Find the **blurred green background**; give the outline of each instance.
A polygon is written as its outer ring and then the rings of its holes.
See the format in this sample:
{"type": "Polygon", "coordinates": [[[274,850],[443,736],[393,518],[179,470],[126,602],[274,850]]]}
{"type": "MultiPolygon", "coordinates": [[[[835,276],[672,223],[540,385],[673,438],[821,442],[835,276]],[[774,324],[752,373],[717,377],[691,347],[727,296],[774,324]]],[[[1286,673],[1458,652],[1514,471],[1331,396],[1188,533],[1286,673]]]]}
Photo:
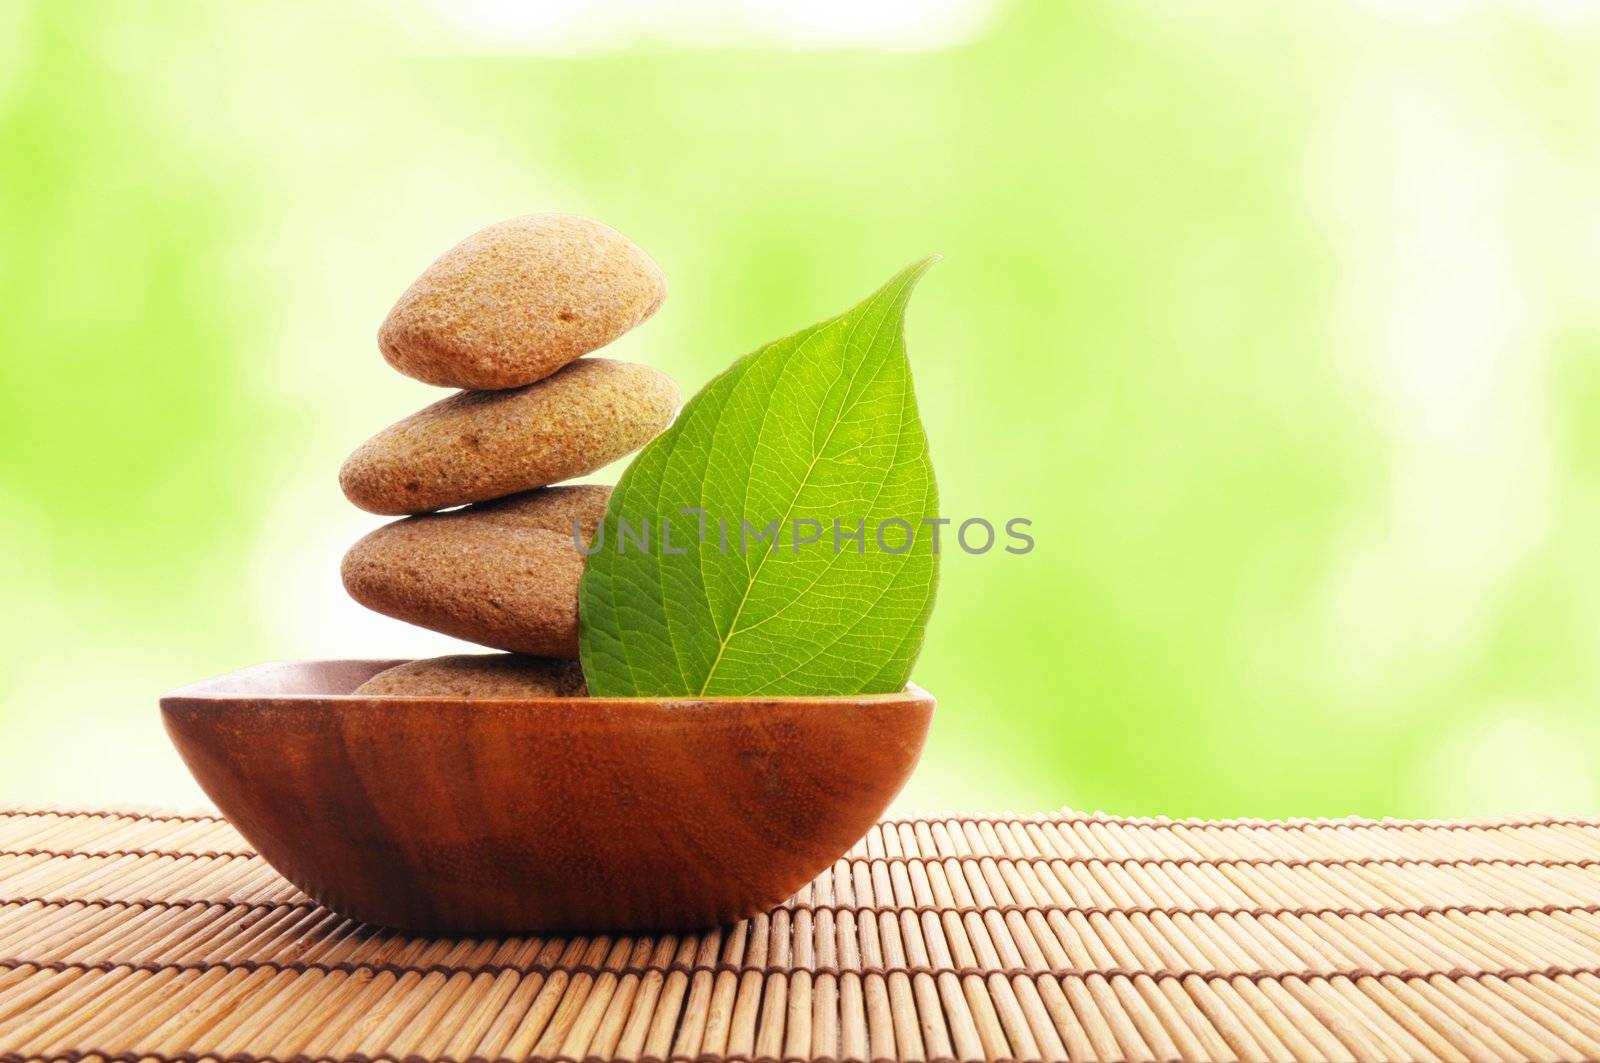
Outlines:
{"type": "Polygon", "coordinates": [[[1075,808],[1180,815],[1431,815],[1600,810],[1600,24],[1589,4],[1447,0],[1345,4],[1059,2],[793,3],[759,0],[365,4],[11,3],[0,12],[0,804],[200,801],[157,721],[159,691],[268,658],[446,653],[459,644],[364,612],[343,597],[336,566],[345,547],[375,522],[341,498],[335,470],[358,441],[440,394],[385,367],[373,336],[391,301],[436,254],[484,223],[536,209],[589,213],[628,233],[664,265],[673,291],[659,315],[612,350],[665,368],[691,393],[738,354],[852,304],[913,258],[944,253],[910,308],[911,351],[947,516],[1031,517],[1038,546],[1028,557],[950,555],[918,680],[941,698],[930,749],[901,809],[1075,808]]]}

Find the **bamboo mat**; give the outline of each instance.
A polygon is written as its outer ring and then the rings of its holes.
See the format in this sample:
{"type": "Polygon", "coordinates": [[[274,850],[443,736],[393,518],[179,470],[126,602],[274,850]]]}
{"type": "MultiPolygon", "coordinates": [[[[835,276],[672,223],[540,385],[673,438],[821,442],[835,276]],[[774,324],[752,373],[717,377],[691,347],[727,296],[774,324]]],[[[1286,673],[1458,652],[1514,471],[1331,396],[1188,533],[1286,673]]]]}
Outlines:
{"type": "Polygon", "coordinates": [[[1171,821],[1079,815],[886,821],[785,906],[736,926],[694,936],[464,939],[417,939],[351,923],[313,904],[273,873],[220,818],[122,811],[0,813],[0,1058],[495,1059],[499,1058],[976,1059],[1580,1059],[1600,1056],[1600,820],[1392,821],[1171,821]]]}

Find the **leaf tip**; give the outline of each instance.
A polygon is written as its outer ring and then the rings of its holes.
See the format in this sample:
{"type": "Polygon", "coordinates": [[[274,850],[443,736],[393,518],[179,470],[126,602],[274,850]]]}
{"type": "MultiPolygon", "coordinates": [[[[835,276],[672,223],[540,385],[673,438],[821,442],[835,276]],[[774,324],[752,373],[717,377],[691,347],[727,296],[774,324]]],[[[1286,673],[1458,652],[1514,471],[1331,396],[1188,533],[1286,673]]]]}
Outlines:
{"type": "Polygon", "coordinates": [[[903,308],[912,290],[931,266],[942,259],[942,255],[935,253],[927,256],[907,266],[894,275],[879,292],[879,296],[892,293],[895,301],[903,308]]]}

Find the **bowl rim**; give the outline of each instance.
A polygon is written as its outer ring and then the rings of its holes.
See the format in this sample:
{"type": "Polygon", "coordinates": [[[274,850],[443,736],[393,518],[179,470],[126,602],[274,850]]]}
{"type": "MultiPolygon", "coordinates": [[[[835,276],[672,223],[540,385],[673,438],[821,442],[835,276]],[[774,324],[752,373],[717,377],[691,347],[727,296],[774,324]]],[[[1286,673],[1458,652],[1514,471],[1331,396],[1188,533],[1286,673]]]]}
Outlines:
{"type": "Polygon", "coordinates": [[[193,682],[160,695],[161,707],[183,703],[229,704],[244,700],[267,702],[352,704],[379,701],[387,703],[424,703],[453,705],[486,703],[532,705],[593,705],[603,703],[646,705],[768,704],[871,705],[898,702],[934,702],[931,693],[909,681],[901,691],[836,695],[795,695],[781,694],[630,696],[490,696],[355,694],[260,692],[225,688],[233,681],[242,681],[258,673],[295,665],[334,664],[370,664],[392,667],[422,658],[333,658],[267,661],[193,682]]]}

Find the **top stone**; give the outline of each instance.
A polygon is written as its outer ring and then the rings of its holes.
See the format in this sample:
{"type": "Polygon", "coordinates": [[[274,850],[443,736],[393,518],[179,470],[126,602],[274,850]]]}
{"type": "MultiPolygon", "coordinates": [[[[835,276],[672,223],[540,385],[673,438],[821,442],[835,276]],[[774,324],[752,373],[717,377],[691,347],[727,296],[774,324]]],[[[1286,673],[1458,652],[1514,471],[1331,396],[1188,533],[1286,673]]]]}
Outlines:
{"type": "Polygon", "coordinates": [[[543,379],[579,357],[606,345],[655,313],[666,295],[665,278],[656,263],[624,236],[596,221],[572,215],[544,213],[518,217],[492,225],[467,238],[431,264],[399,299],[378,332],[379,346],[389,363],[404,374],[429,384],[466,389],[506,389],[543,379]]]}

